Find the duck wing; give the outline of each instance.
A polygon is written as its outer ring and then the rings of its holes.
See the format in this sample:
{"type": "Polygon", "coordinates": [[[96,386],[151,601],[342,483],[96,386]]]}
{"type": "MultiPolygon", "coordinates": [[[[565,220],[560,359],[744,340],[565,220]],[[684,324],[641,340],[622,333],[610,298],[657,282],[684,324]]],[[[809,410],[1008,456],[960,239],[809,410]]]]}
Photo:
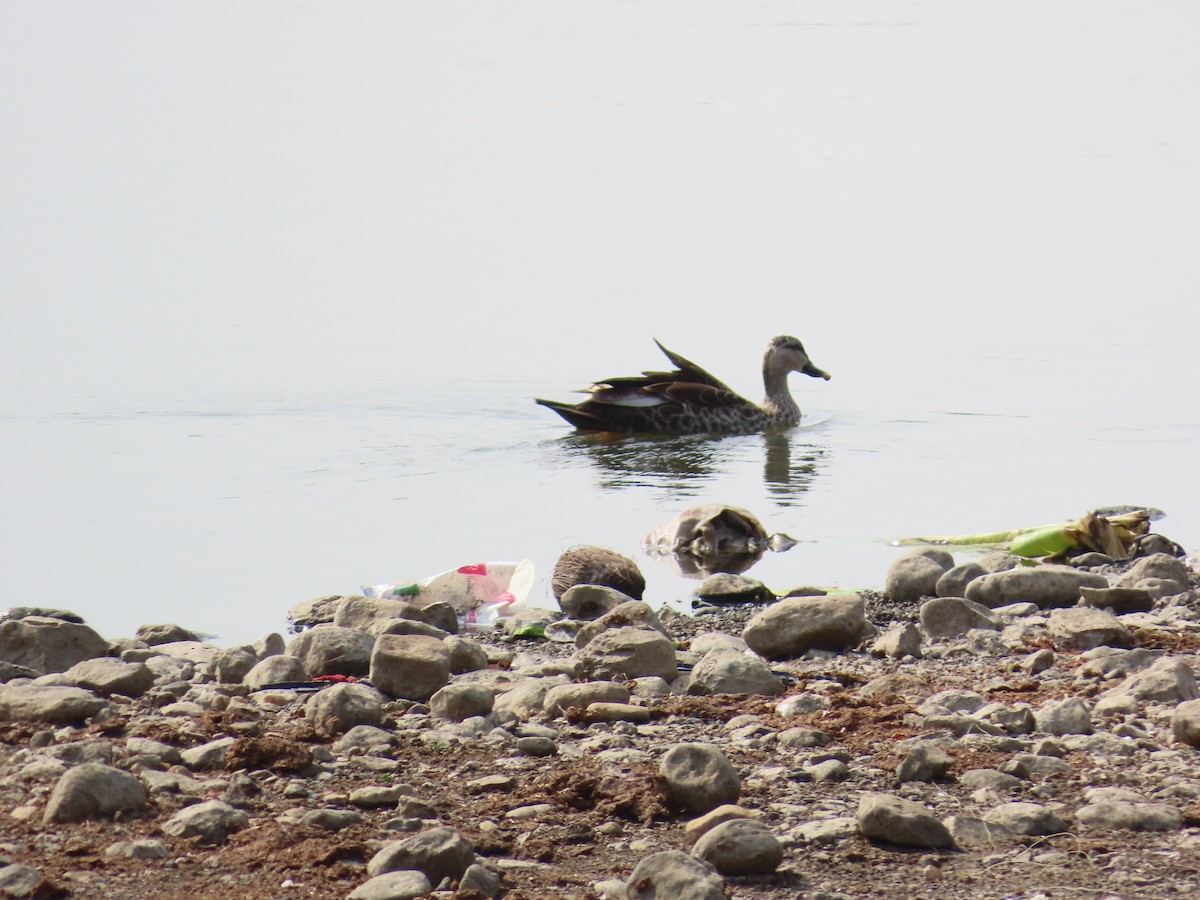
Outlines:
{"type": "Polygon", "coordinates": [[[732,393],[728,386],[699,366],[668,349],[655,338],[655,343],[668,359],[677,367],[677,371],[669,373],[659,373],[645,372],[646,376],[658,376],[660,380],[674,382],[709,386],[732,393]]]}

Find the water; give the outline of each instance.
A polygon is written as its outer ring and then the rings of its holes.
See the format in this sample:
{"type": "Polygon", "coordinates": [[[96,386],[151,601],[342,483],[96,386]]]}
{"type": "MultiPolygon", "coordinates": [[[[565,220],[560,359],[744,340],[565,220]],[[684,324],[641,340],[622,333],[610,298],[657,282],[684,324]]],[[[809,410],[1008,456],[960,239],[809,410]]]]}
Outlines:
{"type": "Polygon", "coordinates": [[[1200,206],[1194,43],[1200,12],[1193,4],[897,2],[562,4],[434,4],[108,4],[63,12],[28,2],[0,9],[0,109],[8,133],[0,149],[0,246],[4,291],[0,337],[1,603],[68,606],[112,638],[150,621],[178,621],[234,644],[284,627],[286,608],[311,596],[429,575],[474,560],[532,558],[540,575],[533,600],[547,605],[552,562],[573,543],[606,545],[639,559],[654,603],[685,604],[693,584],[640,553],[641,536],[692,502],[740,504],[801,543],[750,570],[777,590],[801,584],[877,586],[903,535],[978,532],[1072,518],[1100,504],[1152,504],[1168,512],[1158,529],[1190,548],[1200,546],[1194,300],[1194,210],[1200,206]],[[791,377],[805,420],[786,436],[603,442],[578,438],[531,397],[566,398],[593,379],[662,366],[653,336],[758,400],[761,349],[773,334],[796,333],[833,381],[791,377]]]}

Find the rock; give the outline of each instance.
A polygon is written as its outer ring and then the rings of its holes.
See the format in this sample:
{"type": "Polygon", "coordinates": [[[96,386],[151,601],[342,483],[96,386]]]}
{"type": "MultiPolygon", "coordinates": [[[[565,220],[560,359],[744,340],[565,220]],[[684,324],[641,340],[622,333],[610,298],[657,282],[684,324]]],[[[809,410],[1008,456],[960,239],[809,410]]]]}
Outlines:
{"type": "Polygon", "coordinates": [[[576,647],[582,649],[596,637],[610,629],[633,626],[651,628],[665,636],[666,630],[658,616],[649,605],[641,601],[628,601],[605,613],[593,621],[583,624],[578,630],[576,638],[576,647]]]}
{"type": "Polygon", "coordinates": [[[660,773],[665,780],[668,795],[674,803],[693,813],[705,813],[723,804],[735,803],[740,795],[740,777],[721,751],[713,745],[700,743],[683,743],[672,747],[664,756],[660,764],[660,773]]]}
{"type": "Polygon", "coordinates": [[[977,603],[957,597],[938,597],[927,601],[922,604],[919,611],[919,619],[923,630],[933,640],[961,637],[972,629],[1001,630],[1002,622],[989,608],[977,603]]]}
{"type": "Polygon", "coordinates": [[[748,647],[764,657],[775,659],[798,657],[810,649],[843,650],[858,644],[868,630],[864,604],[858,594],[786,599],[773,604],[751,618],[741,634],[748,647]]]}
{"type": "Polygon", "coordinates": [[[943,777],[954,762],[954,758],[937,748],[924,745],[919,745],[908,753],[897,769],[897,777],[900,782],[915,781],[931,781],[943,777]]]}
{"type": "Polygon", "coordinates": [[[77,687],[24,685],[17,686],[3,685],[0,689],[0,721],[18,721],[45,722],[51,724],[79,724],[112,707],[109,703],[86,690],[77,687]]]}
{"type": "Polygon", "coordinates": [[[76,685],[106,696],[117,694],[135,698],[139,697],[153,686],[155,679],[154,673],[144,664],[139,662],[126,662],[110,657],[100,657],[77,663],[64,672],[64,676],[76,685]]]}
{"type": "Polygon", "coordinates": [[[109,655],[109,643],[87,625],[44,616],[28,616],[24,618],[0,620],[0,658],[11,664],[25,667],[42,674],[64,672],[79,662],[109,655]]]}
{"type": "Polygon", "coordinates": [[[784,692],[784,685],[758,657],[726,651],[716,651],[705,656],[692,668],[691,683],[703,687],[707,693],[732,694],[750,694],[776,696],[784,692]]]}
{"type": "Polygon", "coordinates": [[[1130,676],[1121,684],[1107,692],[1107,696],[1128,696],[1140,700],[1177,703],[1198,698],[1200,694],[1194,672],[1182,659],[1167,657],[1158,660],[1147,668],[1130,676]]]}
{"type": "Polygon", "coordinates": [[[1172,714],[1171,723],[1173,736],[1175,740],[1193,747],[1200,747],[1200,700],[1189,700],[1176,706],[1172,714]]]}
{"type": "Polygon", "coordinates": [[[626,883],[626,891],[630,900],[723,900],[726,896],[723,879],[710,865],[678,850],[668,850],[656,853],[642,859],[633,870],[626,883]]]}
{"type": "Polygon", "coordinates": [[[587,709],[591,704],[600,702],[625,703],[630,699],[630,691],[625,685],[609,681],[599,681],[574,684],[560,685],[553,687],[546,693],[543,708],[545,714],[552,717],[561,715],[571,708],[587,709]]]}
{"type": "Polygon", "coordinates": [[[1002,825],[988,822],[977,817],[956,815],[946,818],[944,822],[956,846],[964,850],[992,850],[1013,840],[1014,834],[1010,829],[1002,825]]]}
{"type": "Polygon", "coordinates": [[[706,602],[714,604],[745,603],[761,603],[774,601],[775,596],[761,581],[747,576],[720,572],[705,578],[695,590],[695,595],[706,602]]]}
{"type": "Polygon", "coordinates": [[[1035,713],[1036,726],[1038,731],[1056,735],[1075,734],[1090,734],[1093,729],[1091,711],[1087,703],[1078,697],[1068,697],[1061,700],[1046,701],[1035,713]]]}
{"type": "Polygon", "coordinates": [[[443,640],[443,645],[449,655],[450,669],[452,674],[459,674],[486,669],[490,663],[487,652],[480,644],[470,638],[452,634],[443,640]]]}
{"type": "Polygon", "coordinates": [[[135,633],[135,638],[151,647],[172,642],[197,642],[201,640],[200,636],[196,633],[176,624],[145,624],[138,627],[135,633]]]}
{"type": "Polygon", "coordinates": [[[759,819],[760,813],[735,804],[723,804],[702,815],[698,816],[685,824],[684,829],[687,836],[694,841],[718,825],[734,819],[759,819]]]}
{"type": "Polygon", "coordinates": [[[433,638],[441,641],[450,636],[449,632],[423,621],[407,618],[393,618],[378,621],[373,625],[371,633],[377,636],[385,634],[404,635],[413,635],[433,638]]]}
{"type": "Polygon", "coordinates": [[[858,808],[858,827],[863,836],[901,846],[936,848],[951,847],[953,843],[950,833],[933,812],[921,804],[892,795],[874,792],[865,792],[860,796],[858,808]]]}
{"type": "Polygon", "coordinates": [[[1186,562],[1166,553],[1155,553],[1136,561],[1130,569],[1117,578],[1113,586],[1120,588],[1134,588],[1143,580],[1152,578],[1172,581],[1180,585],[1180,591],[1186,588],[1190,581],[1186,562]]]}
{"type": "Polygon", "coordinates": [[[376,641],[370,664],[370,681],[379,689],[390,696],[425,702],[439,689],[449,682],[450,675],[450,655],[443,642],[432,637],[409,635],[381,635],[376,641]]]}
{"type": "Polygon", "coordinates": [[[917,706],[916,712],[921,715],[926,716],[946,715],[956,713],[972,714],[986,706],[986,698],[974,691],[959,689],[947,689],[932,695],[917,706]]]}
{"type": "Polygon", "coordinates": [[[491,689],[482,685],[466,683],[446,685],[433,694],[430,703],[432,715],[437,718],[458,722],[473,716],[484,716],[492,711],[495,697],[491,689]]]}
{"type": "Polygon", "coordinates": [[[150,859],[164,859],[168,857],[168,849],[161,841],[149,839],[118,841],[105,848],[105,856],[110,858],[133,859],[143,860],[150,859]]]}
{"type": "Polygon", "coordinates": [[[1093,608],[1110,610],[1117,614],[1136,612],[1147,612],[1153,609],[1154,597],[1149,591],[1141,588],[1102,588],[1082,587],[1081,596],[1084,603],[1093,608]]]}
{"type": "Polygon", "coordinates": [[[459,879],[474,861],[474,849],[472,844],[453,827],[437,827],[390,844],[375,854],[368,864],[367,871],[372,877],[390,872],[415,869],[425,874],[431,884],[437,886],[444,878],[459,879]]]}
{"type": "Polygon", "coordinates": [[[481,864],[473,864],[467,868],[459,882],[458,892],[468,896],[471,891],[486,898],[493,898],[497,896],[500,890],[501,882],[499,876],[481,864]]]}
{"type": "Polygon", "coordinates": [[[355,889],[348,895],[350,900],[412,900],[428,895],[434,888],[424,873],[414,870],[402,870],[379,875],[370,879],[355,889]]]}
{"type": "Polygon", "coordinates": [[[382,720],[384,699],[378,691],[367,685],[355,683],[337,683],[320,690],[309,699],[305,707],[305,717],[319,734],[330,736],[345,733],[356,726],[365,725],[372,726],[379,725],[382,720]]]}
{"type": "Polygon", "coordinates": [[[310,677],[335,674],[361,676],[368,672],[375,640],[370,634],[356,629],[344,628],[329,624],[322,624],[305,631],[292,640],[287,649],[287,653],[300,659],[310,677]]]}
{"type": "Polygon", "coordinates": [[[1031,602],[1042,608],[1073,606],[1079,599],[1081,587],[1107,588],[1108,582],[1102,575],[1080,571],[1069,566],[1045,564],[1032,567],[1025,566],[988,574],[969,583],[966,590],[966,598],[992,609],[1019,602],[1031,602]]]}
{"type": "Polygon", "coordinates": [[[1053,812],[1040,804],[1025,802],[1010,802],[1001,804],[988,812],[983,816],[984,821],[990,824],[1002,826],[1015,834],[1030,836],[1043,836],[1061,833],[1067,831],[1067,825],[1053,812]]]}
{"type": "Polygon", "coordinates": [[[701,633],[691,640],[689,650],[701,658],[711,652],[718,650],[742,653],[748,649],[744,641],[739,637],[719,631],[701,633]]]}
{"type": "Polygon", "coordinates": [[[376,626],[394,619],[409,619],[428,623],[418,606],[413,603],[387,598],[371,598],[355,595],[346,597],[337,605],[332,622],[338,627],[355,629],[370,633],[377,633],[376,626]]]}
{"type": "Polygon", "coordinates": [[[38,870],[28,866],[11,864],[0,864],[0,896],[15,898],[37,898],[54,895],[54,890],[46,891],[40,890],[45,886],[38,870]]]}
{"type": "Polygon", "coordinates": [[[1143,832],[1175,831],[1183,826],[1183,814],[1175,807],[1164,803],[1134,802],[1117,800],[1090,802],[1075,813],[1075,820],[1081,825],[1092,830],[1102,831],[1125,830],[1143,832]]]}
{"type": "Polygon", "coordinates": [[[230,751],[238,739],[231,737],[226,737],[213,740],[197,746],[187,748],[180,753],[182,764],[194,771],[200,771],[218,768],[223,766],[230,751]]]}
{"type": "Polygon", "coordinates": [[[245,813],[220,800],[209,800],[186,807],[171,817],[162,827],[163,832],[172,837],[196,839],[197,843],[204,845],[216,845],[223,844],[228,840],[228,836],[248,826],[249,818],[245,813]]]}
{"type": "Polygon", "coordinates": [[[285,653],[287,644],[279,633],[271,633],[254,642],[251,648],[257,659],[261,661],[267,658],[285,653]]]}
{"type": "Polygon", "coordinates": [[[309,680],[303,661],[297,657],[285,654],[270,656],[259,662],[247,672],[242,682],[252,690],[258,690],[272,684],[302,683],[309,680]]]}
{"type": "Polygon", "coordinates": [[[995,792],[1013,791],[1019,789],[1023,783],[1020,779],[1014,776],[994,769],[982,768],[965,770],[958,777],[959,784],[970,790],[985,790],[995,792]]]}
{"type": "Polygon", "coordinates": [[[614,588],[595,584],[576,584],[566,590],[559,599],[560,606],[565,614],[574,620],[587,621],[596,619],[625,603],[635,599],[614,588]]]}
{"type": "Polygon", "coordinates": [[[963,598],[968,583],[989,573],[979,562],[970,561],[955,566],[945,572],[938,580],[935,586],[935,593],[937,597],[946,597],[963,598]]]}
{"type": "Polygon", "coordinates": [[[362,814],[353,810],[323,808],[308,811],[300,819],[300,824],[316,827],[335,832],[354,825],[358,825],[367,821],[366,817],[362,814]]]}
{"type": "Polygon", "coordinates": [[[779,841],[765,825],[754,819],[736,818],[717,825],[701,836],[692,849],[691,855],[710,864],[722,875],[756,875],[769,874],[778,868],[783,858],[783,848],[779,841]]]}
{"type": "Polygon", "coordinates": [[[808,749],[825,746],[832,742],[832,737],[828,734],[817,729],[805,726],[796,726],[777,733],[777,740],[782,746],[792,749],[808,749]]]}
{"type": "Polygon", "coordinates": [[[139,811],[147,806],[146,789],[136,775],[98,763],[84,763],[68,770],[57,782],[50,796],[43,814],[43,822],[47,824],[75,822],[85,819],[112,816],[122,812],[139,811]]]}
{"type": "Polygon", "coordinates": [[[293,631],[299,631],[321,624],[332,624],[335,616],[337,608],[347,596],[336,594],[316,598],[296,604],[289,609],[287,616],[293,631]]]}
{"type": "Polygon", "coordinates": [[[898,602],[909,602],[936,595],[937,583],[953,565],[953,557],[944,551],[929,552],[935,548],[922,548],[908,552],[894,560],[887,572],[884,591],[887,596],[898,602]]]}
{"type": "Polygon", "coordinates": [[[629,679],[647,676],[657,676],[673,682],[678,673],[674,643],[658,631],[646,628],[628,626],[612,628],[595,637],[576,655],[581,673],[592,680],[629,679]]]}
{"type": "MultiPolygon", "coordinates": [[[[635,562],[629,558],[606,548],[584,545],[573,547],[561,554],[554,567],[551,580],[553,594],[566,613],[568,607],[562,603],[562,599],[570,588],[577,585],[596,585],[611,588],[635,600],[641,600],[645,589],[645,580],[635,562]]],[[[579,617],[568,612],[574,619],[579,617]]]]}
{"type": "Polygon", "coordinates": [[[922,640],[921,631],[914,623],[908,622],[892,628],[875,640],[871,646],[870,652],[872,656],[900,659],[907,657],[920,657],[922,652],[921,648],[922,640]]]}
{"type": "Polygon", "coordinates": [[[1047,627],[1051,638],[1057,649],[1074,650],[1088,650],[1100,646],[1131,647],[1133,643],[1132,635],[1114,616],[1099,609],[1081,606],[1055,610],[1050,613],[1047,627]]]}
{"type": "Polygon", "coordinates": [[[212,663],[212,671],[218,683],[227,684],[241,684],[246,676],[258,663],[258,659],[251,646],[244,646],[229,649],[222,651],[215,656],[212,663]]]}

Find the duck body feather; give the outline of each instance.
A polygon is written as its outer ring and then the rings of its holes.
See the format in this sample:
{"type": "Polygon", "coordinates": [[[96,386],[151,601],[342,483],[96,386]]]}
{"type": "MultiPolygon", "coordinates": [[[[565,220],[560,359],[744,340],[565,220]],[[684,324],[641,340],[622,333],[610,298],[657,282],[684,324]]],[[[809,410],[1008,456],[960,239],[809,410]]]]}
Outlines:
{"type": "Polygon", "coordinates": [[[799,421],[801,414],[787,387],[787,374],[793,370],[828,380],[830,376],[812,364],[798,339],[788,336],[773,337],[763,358],[763,374],[767,395],[761,406],[743,398],[709,372],[654,341],[676,368],[672,371],[645,371],[639,376],[623,376],[601,380],[584,390],[590,398],[575,405],[537,398],[536,402],[554,411],[579,430],[624,433],[695,434],[711,433],[730,434],[755,433],[778,427],[790,427],[799,421]]]}

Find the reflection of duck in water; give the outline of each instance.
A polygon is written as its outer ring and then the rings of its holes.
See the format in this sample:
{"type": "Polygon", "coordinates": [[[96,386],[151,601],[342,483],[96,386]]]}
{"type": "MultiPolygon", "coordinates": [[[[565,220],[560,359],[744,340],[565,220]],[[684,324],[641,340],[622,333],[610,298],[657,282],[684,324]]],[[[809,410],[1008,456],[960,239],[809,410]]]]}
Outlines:
{"type": "Polygon", "coordinates": [[[642,375],[606,379],[585,390],[592,396],[579,404],[567,404],[541,399],[535,401],[553,410],[580,430],[635,433],[686,434],[712,433],[741,434],[760,432],[773,427],[788,427],[797,424],[802,414],[789,392],[787,377],[793,371],[828,380],[831,376],[812,363],[798,338],[780,335],[770,341],[763,359],[763,377],[766,395],[761,407],[742,397],[706,371],[655,342],[677,369],[670,372],[645,371],[642,375]]]}

